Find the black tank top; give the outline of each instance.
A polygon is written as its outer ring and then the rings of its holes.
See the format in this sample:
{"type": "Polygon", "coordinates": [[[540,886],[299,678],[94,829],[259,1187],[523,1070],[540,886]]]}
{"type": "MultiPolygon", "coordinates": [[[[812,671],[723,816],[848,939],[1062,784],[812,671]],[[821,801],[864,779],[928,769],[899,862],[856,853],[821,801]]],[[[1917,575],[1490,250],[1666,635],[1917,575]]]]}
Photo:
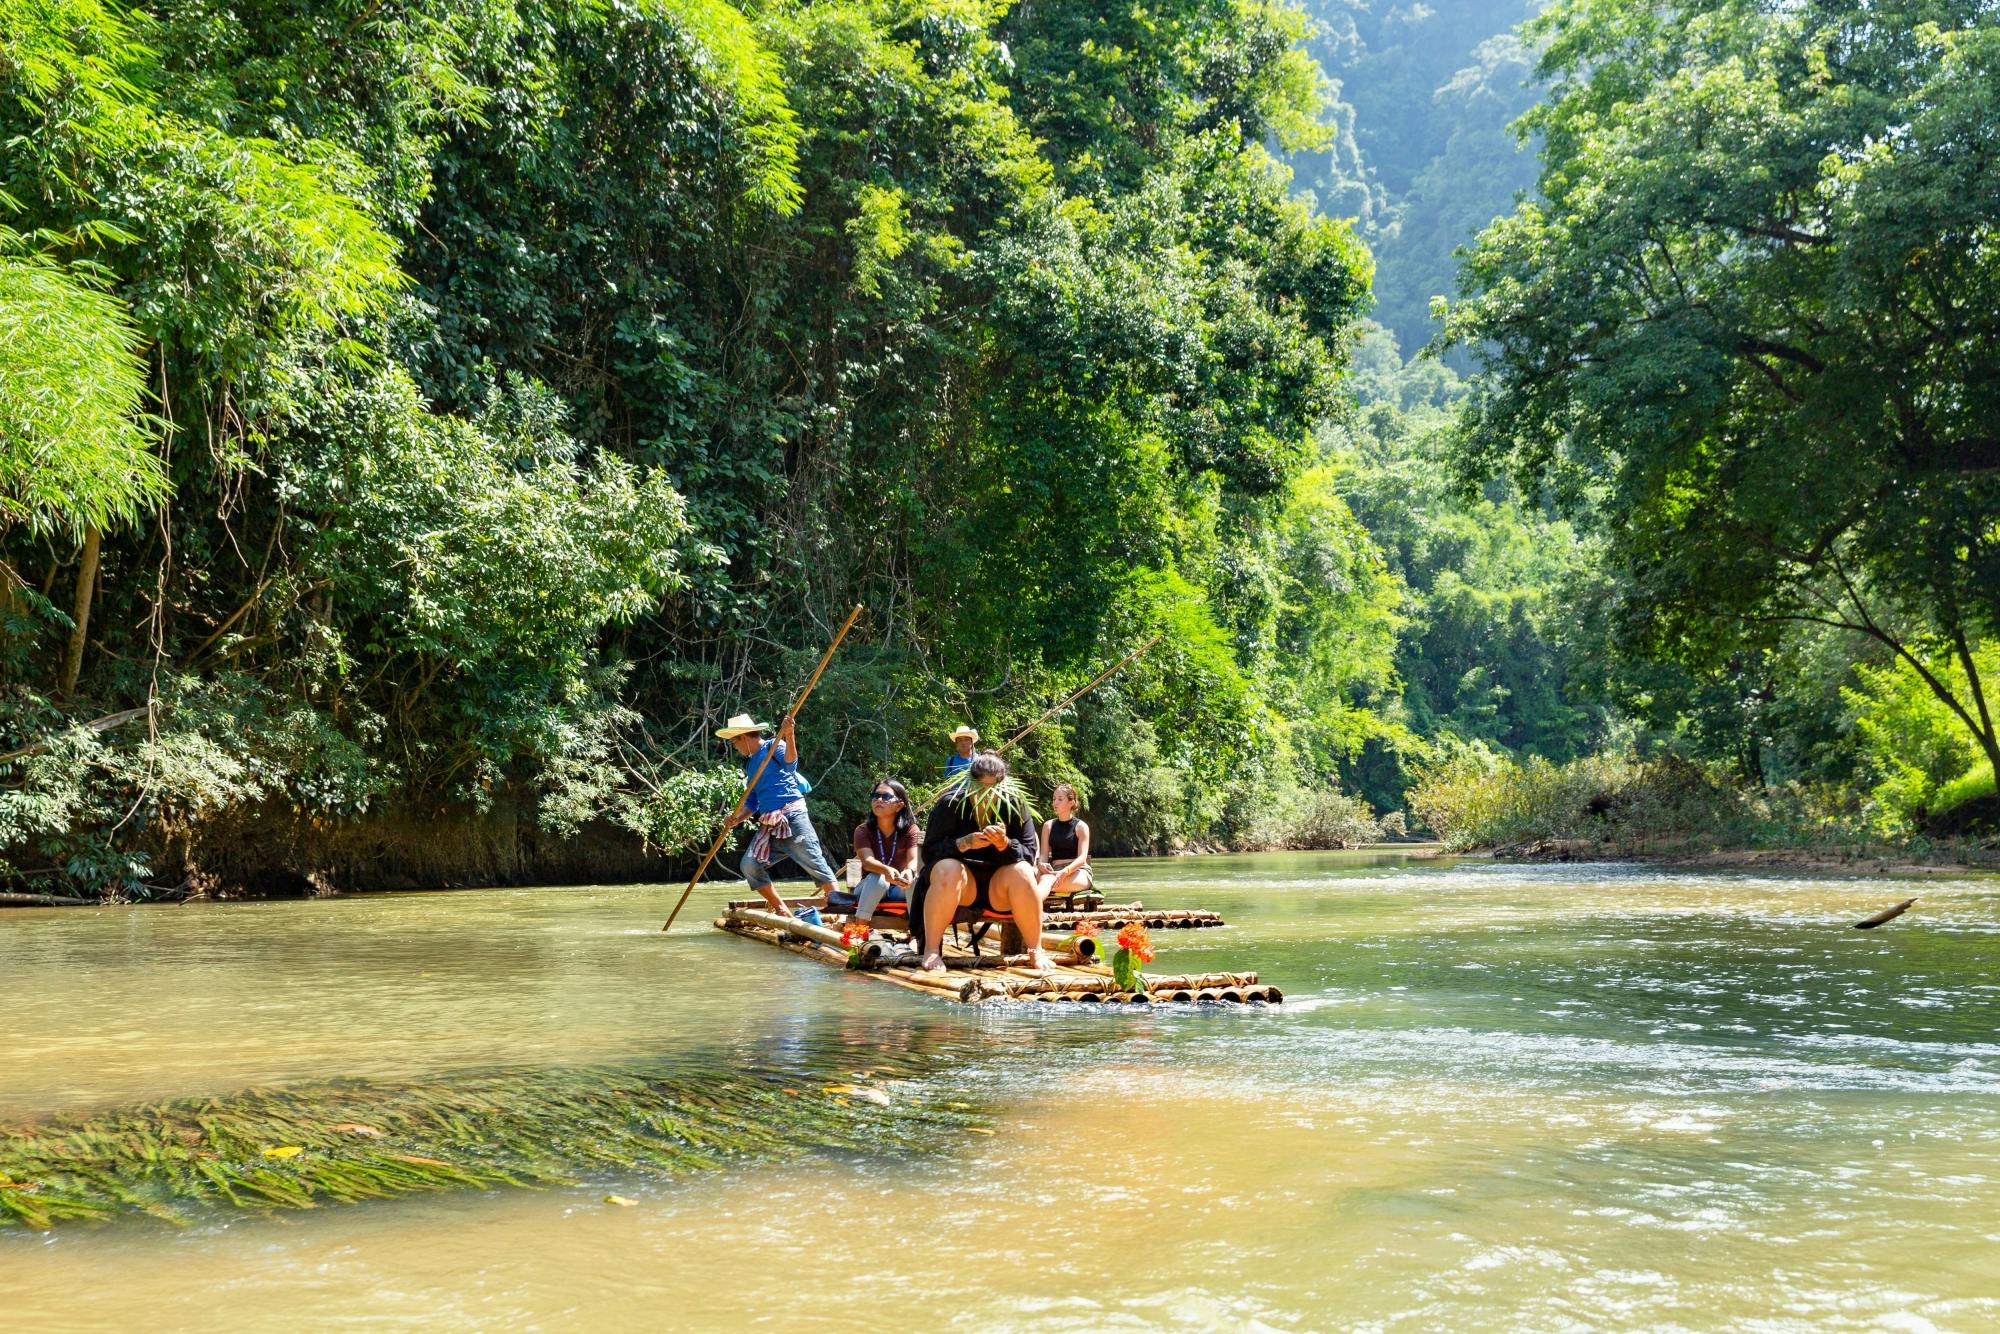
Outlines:
{"type": "Polygon", "coordinates": [[[1072,860],[1077,854],[1076,817],[1065,820],[1052,820],[1048,848],[1045,853],[1051,862],[1072,860]]]}

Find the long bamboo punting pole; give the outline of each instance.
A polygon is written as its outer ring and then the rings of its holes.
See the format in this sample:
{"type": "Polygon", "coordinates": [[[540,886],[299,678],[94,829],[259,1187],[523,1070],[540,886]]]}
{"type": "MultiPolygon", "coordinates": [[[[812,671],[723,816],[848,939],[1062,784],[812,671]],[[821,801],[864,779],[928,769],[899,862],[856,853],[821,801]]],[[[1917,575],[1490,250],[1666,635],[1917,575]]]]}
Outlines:
{"type": "MultiPolygon", "coordinates": [[[[1003,755],[1044,723],[1069,706],[1142,654],[1148,651],[1164,637],[1164,632],[1160,632],[1133,650],[1082,687],[1048,710],[997,748],[995,753],[1003,755]]],[[[922,798],[918,804],[927,810],[958,780],[954,776],[922,798]]]]}
{"type": "Polygon", "coordinates": [[[1134,649],[1081,688],[1047,711],[1000,746],[995,753],[1004,754],[1049,719],[1079,699],[1132,661],[1155,646],[1165,636],[1162,631],[1134,649]]]}
{"type": "MultiPolygon", "coordinates": [[[[826,650],[811,676],[784,717],[785,721],[794,721],[812,692],[835,652],[863,610],[862,604],[857,603],[826,650]]],[[[663,932],[669,930],[692,891],[728,837],[731,827],[725,824],[697,868],[662,928],[663,932]]],[[[756,785],[775,752],[775,737],[745,787],[743,795],[736,804],[740,806],[756,785]]],[[[782,721],[778,731],[784,731],[782,721]]]]}

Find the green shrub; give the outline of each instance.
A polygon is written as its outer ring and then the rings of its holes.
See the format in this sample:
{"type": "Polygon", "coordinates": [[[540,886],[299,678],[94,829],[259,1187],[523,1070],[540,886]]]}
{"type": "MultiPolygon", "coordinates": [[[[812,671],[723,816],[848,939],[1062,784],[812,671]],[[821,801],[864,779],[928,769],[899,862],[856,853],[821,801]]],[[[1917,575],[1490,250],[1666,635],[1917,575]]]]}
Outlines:
{"type": "Polygon", "coordinates": [[[1992,797],[1996,792],[1995,774],[1983,764],[1937,788],[1931,797],[1930,813],[1934,816],[1942,815],[1967,802],[1983,797],[1992,797]]]}
{"type": "Polygon", "coordinates": [[[1790,786],[1747,791],[1729,779],[1723,770],[1668,753],[1642,761],[1626,756],[1594,755],[1559,766],[1535,757],[1521,763],[1478,751],[1463,751],[1427,770],[1410,793],[1410,810],[1451,850],[1519,845],[1547,840],[1592,839],[1623,851],[1647,846],[1705,844],[1712,847],[1807,847],[1868,841],[1860,807],[1837,789],[1790,786]]]}
{"type": "Polygon", "coordinates": [[[1242,850],[1332,850],[1356,847],[1379,840],[1383,826],[1365,800],[1333,789],[1294,789],[1276,795],[1236,844],[1242,850]]]}

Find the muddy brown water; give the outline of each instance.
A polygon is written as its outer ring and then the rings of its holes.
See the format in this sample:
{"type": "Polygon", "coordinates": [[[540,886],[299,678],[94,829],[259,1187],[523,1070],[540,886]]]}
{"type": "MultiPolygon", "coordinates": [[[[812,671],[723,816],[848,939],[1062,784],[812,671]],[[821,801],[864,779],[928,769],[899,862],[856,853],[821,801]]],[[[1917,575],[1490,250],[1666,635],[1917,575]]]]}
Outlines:
{"type": "Polygon", "coordinates": [[[450,1080],[457,1071],[584,1066],[831,1072],[881,1063],[979,1099],[995,1131],[907,1154],[825,1153],[674,1179],[615,1174],[556,1189],[467,1192],[264,1215],[206,1215],[179,1231],[142,1219],[0,1235],[0,1325],[8,1329],[408,1327],[427,1329],[847,1328],[1537,1330],[1570,1329],[2000,1329],[2000,879],[1788,878],[1330,854],[1104,862],[1112,896],[1221,909],[1227,929],[1156,933],[1162,970],[1254,969],[1286,991],[1282,1008],[1200,1012],[952,1006],[863,981],[712,930],[693,905],[672,937],[656,930],[674,891],[661,887],[507,890],[129,910],[0,913],[0,1122],[335,1078],[450,1080]],[[1914,893],[1917,909],[1874,933],[1844,924],[1914,893]]]}

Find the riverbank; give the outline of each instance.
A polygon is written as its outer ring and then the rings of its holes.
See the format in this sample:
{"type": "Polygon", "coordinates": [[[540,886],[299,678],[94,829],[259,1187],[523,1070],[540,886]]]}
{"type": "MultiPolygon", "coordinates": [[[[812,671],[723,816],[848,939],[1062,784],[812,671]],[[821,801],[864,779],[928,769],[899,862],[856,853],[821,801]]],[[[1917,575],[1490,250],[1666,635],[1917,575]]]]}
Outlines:
{"type": "Polygon", "coordinates": [[[1776,848],[1716,847],[1693,840],[1651,840],[1636,844],[1584,838],[1547,838],[1517,844],[1475,848],[1461,855],[1531,863],[1622,862],[1697,870],[1753,870],[1854,875],[1905,876],[1949,875],[1967,872],[2000,872],[2000,848],[1973,844],[1932,849],[1921,853],[1892,847],[1776,848]]]}

